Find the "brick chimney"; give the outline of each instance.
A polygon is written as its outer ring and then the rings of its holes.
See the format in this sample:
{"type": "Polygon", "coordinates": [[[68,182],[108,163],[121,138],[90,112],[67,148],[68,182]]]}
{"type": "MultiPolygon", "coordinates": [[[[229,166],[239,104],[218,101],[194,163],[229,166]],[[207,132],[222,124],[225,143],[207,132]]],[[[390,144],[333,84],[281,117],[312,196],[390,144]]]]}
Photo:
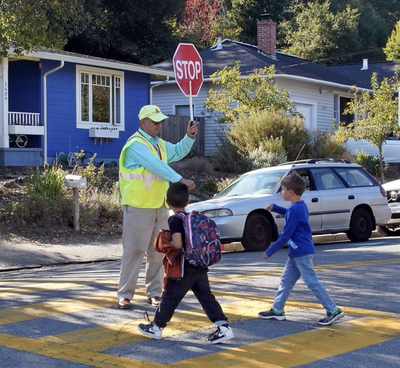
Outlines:
{"type": "Polygon", "coordinates": [[[261,19],[257,23],[257,45],[260,50],[272,58],[276,58],[276,24],[271,18],[271,14],[262,14],[261,19]]]}

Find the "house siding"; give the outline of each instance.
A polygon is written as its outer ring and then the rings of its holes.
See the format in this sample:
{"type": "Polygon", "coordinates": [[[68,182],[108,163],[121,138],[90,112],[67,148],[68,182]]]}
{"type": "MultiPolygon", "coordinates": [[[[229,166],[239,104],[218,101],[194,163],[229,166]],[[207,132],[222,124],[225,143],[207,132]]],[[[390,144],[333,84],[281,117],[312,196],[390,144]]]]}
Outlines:
{"type": "Polygon", "coordinates": [[[278,79],[276,84],[280,87],[290,92],[290,97],[295,103],[310,104],[315,105],[314,130],[317,130],[325,132],[331,132],[333,129],[334,107],[334,98],[333,89],[323,85],[323,89],[327,91],[323,94],[320,93],[320,84],[316,83],[310,83],[291,80],[278,79]]]}
{"type": "MultiPolygon", "coordinates": [[[[197,97],[193,97],[194,111],[194,117],[205,117],[205,126],[199,128],[204,130],[205,138],[205,155],[209,155],[215,151],[219,144],[222,133],[226,126],[222,124],[217,123],[215,118],[216,114],[214,113],[209,115],[204,105],[205,100],[208,96],[208,92],[211,87],[211,83],[205,81],[197,97]]],[[[166,114],[175,114],[175,106],[180,105],[189,105],[189,98],[183,94],[177,85],[171,84],[167,85],[162,85],[153,89],[153,103],[159,107],[166,114]]]]}
{"type": "MultiPolygon", "coordinates": [[[[148,103],[148,94],[149,78],[147,75],[133,72],[124,72],[125,90],[125,130],[119,132],[119,138],[100,141],[95,142],[94,138],[89,138],[89,129],[76,129],[76,64],[70,63],[66,63],[64,67],[47,77],[48,113],[47,112],[48,121],[48,157],[54,159],[58,153],[62,152],[66,153],[84,150],[97,154],[97,161],[103,161],[107,162],[118,159],[121,150],[127,139],[137,130],[139,125],[137,116],[138,112],[142,106],[148,103]]],[[[56,62],[44,62],[44,71],[52,69],[60,64],[56,62]]]]}
{"type": "Polygon", "coordinates": [[[40,104],[41,98],[40,75],[40,71],[38,68],[38,62],[35,62],[23,60],[9,62],[9,112],[26,112],[39,113],[41,108],[40,104]]]}

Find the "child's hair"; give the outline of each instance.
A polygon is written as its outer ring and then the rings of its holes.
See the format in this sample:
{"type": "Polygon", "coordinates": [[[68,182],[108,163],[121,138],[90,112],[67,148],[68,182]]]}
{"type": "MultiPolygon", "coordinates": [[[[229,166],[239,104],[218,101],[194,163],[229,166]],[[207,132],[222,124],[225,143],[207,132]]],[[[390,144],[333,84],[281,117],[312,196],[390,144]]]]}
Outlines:
{"type": "Polygon", "coordinates": [[[171,184],[167,192],[167,197],[166,197],[168,202],[172,207],[179,208],[185,207],[189,200],[189,191],[188,186],[180,182],[176,182],[171,184]]]}
{"type": "Polygon", "coordinates": [[[292,190],[296,193],[294,194],[301,196],[305,190],[306,188],[306,183],[304,179],[299,175],[297,173],[293,171],[292,173],[287,176],[282,180],[281,185],[288,189],[288,190],[292,190]]]}

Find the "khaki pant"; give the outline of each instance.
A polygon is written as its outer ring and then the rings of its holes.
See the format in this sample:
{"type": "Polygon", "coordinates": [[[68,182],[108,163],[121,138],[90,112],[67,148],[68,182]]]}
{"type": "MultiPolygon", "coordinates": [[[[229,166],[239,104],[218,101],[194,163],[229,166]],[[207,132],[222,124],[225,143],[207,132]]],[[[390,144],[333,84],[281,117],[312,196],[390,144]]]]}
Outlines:
{"type": "Polygon", "coordinates": [[[122,235],[123,250],[118,291],[118,299],[125,298],[132,299],[135,293],[136,286],[139,273],[145,255],[147,254],[145,280],[146,294],[149,298],[157,296],[161,296],[162,288],[163,272],[161,262],[163,255],[154,250],[154,241],[157,234],[161,228],[168,229],[168,209],[164,207],[153,209],[136,208],[124,205],[123,208],[123,237],[122,235]]]}

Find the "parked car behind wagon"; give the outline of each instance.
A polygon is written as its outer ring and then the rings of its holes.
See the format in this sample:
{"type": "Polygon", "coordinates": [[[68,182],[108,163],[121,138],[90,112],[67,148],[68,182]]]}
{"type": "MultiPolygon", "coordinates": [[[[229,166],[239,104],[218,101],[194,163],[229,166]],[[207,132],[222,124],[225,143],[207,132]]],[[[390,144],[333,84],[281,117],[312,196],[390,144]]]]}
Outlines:
{"type": "Polygon", "coordinates": [[[253,251],[265,250],[279,235],[283,231],[284,219],[281,215],[269,212],[264,208],[270,203],[275,203],[281,206],[288,207],[288,203],[282,200],[280,182],[287,175],[295,171],[306,180],[307,187],[302,197],[309,209],[309,221],[313,234],[321,234],[345,232],[350,240],[355,242],[369,240],[373,229],[377,226],[386,224],[392,215],[386,199],[386,192],[375,179],[360,166],[344,160],[326,159],[311,159],[292,162],[277,166],[251,171],[241,176],[221,191],[212,199],[187,205],[187,210],[196,210],[214,219],[219,229],[221,241],[225,243],[240,241],[246,250],[253,251]]]}

